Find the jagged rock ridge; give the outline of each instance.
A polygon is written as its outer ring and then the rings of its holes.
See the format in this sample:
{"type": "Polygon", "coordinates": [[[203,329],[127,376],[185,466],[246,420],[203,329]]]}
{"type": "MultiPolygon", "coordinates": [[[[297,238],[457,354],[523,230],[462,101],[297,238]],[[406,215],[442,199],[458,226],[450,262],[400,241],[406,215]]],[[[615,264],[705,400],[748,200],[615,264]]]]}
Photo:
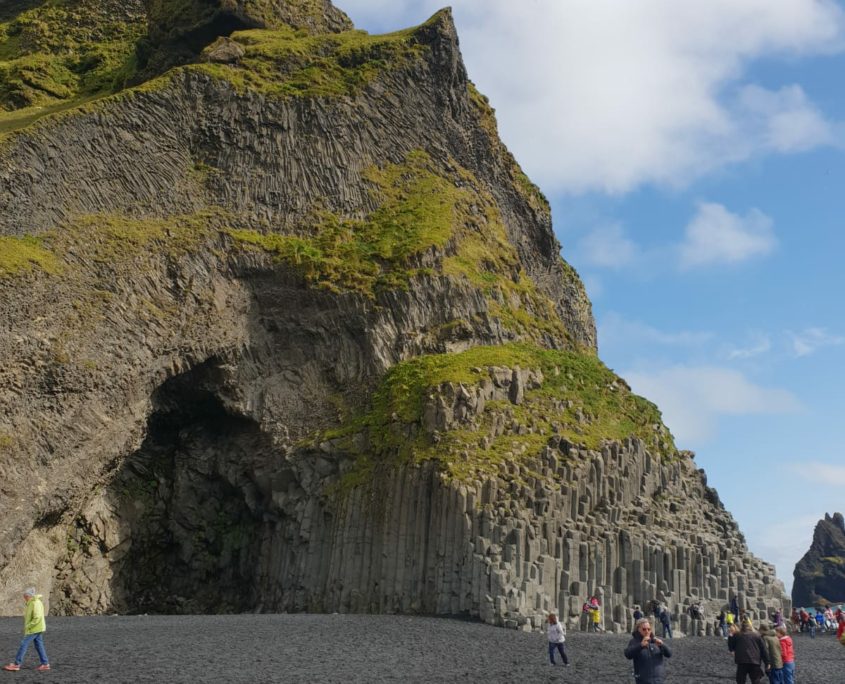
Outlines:
{"type": "Polygon", "coordinates": [[[507,626],[538,626],[546,609],[570,613],[586,592],[604,591],[608,628],[628,629],[627,605],[659,597],[680,615],[693,599],[716,607],[735,594],[755,612],[786,603],[772,568],[749,554],[735,525],[685,453],[678,453],[654,406],[637,396],[595,357],[595,324],[580,278],[560,257],[547,203],[499,141],[491,107],[467,79],[448,10],[419,27],[379,37],[350,29],[343,15],[324,2],[134,3],[109,35],[110,59],[81,61],[72,55],[96,53],[101,42],[84,29],[69,33],[74,50],[50,39],[53,22],[99,10],[90,0],[21,6],[0,32],[0,55],[12,57],[0,76],[0,306],[6,327],[0,345],[0,484],[5,507],[0,539],[0,584],[6,607],[14,607],[22,580],[50,589],[52,608],[68,613],[119,611],[355,610],[464,614],[507,626]]]}
{"type": "Polygon", "coordinates": [[[793,605],[806,607],[845,602],[845,519],[841,513],[837,512],[832,515],[826,514],[824,519],[819,521],[815,528],[812,544],[807,552],[797,564],[794,570],[794,582],[792,592],[793,605]]]}

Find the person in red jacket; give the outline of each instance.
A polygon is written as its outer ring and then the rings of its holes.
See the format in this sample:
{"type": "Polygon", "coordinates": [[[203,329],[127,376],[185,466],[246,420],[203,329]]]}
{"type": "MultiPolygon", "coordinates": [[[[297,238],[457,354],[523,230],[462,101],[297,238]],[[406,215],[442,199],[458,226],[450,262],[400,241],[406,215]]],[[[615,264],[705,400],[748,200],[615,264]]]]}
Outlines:
{"type": "Polygon", "coordinates": [[[845,646],[845,616],[840,612],[838,619],[837,639],[845,646]]]}
{"type": "Polygon", "coordinates": [[[783,666],[783,684],[794,684],[795,680],[795,668],[794,649],[792,639],[787,633],[785,626],[777,626],[776,631],[781,647],[783,666]]]}

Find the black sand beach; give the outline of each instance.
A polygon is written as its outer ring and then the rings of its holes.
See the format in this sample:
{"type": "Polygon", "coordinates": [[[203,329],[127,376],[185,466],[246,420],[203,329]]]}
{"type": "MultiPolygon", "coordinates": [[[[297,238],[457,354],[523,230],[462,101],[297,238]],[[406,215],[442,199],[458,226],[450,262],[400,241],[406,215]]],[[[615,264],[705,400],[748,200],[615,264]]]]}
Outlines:
{"type": "MultiPolygon", "coordinates": [[[[0,672],[0,681],[85,683],[90,682],[393,682],[570,682],[578,684],[631,684],[630,666],[621,653],[628,639],[620,635],[569,634],[566,645],[572,664],[567,668],[548,665],[545,635],[524,633],[456,620],[394,616],[303,615],[153,616],[75,618],[49,618],[45,642],[54,669],[48,673],[36,673],[37,657],[31,648],[24,669],[17,673],[0,672]]],[[[668,681],[705,684],[734,681],[732,660],[722,639],[712,638],[675,638],[673,658],[669,662],[668,681]]],[[[829,634],[812,639],[799,635],[795,637],[798,682],[845,683],[845,650],[829,634]]],[[[9,663],[21,638],[22,618],[1,618],[0,623],[0,658],[9,663]]]]}

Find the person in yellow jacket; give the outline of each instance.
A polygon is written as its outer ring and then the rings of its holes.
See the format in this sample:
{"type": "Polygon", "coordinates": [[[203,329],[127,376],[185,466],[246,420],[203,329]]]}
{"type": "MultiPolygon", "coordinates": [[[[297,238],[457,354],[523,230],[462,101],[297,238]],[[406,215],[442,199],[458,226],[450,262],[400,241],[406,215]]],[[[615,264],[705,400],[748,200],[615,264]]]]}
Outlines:
{"type": "Polygon", "coordinates": [[[46,630],[46,626],[42,596],[36,593],[35,589],[31,587],[24,590],[23,597],[26,605],[24,616],[24,636],[13,663],[5,665],[3,669],[9,671],[19,671],[30,643],[34,642],[41,663],[35,670],[42,671],[50,670],[49,661],[43,643],[43,634],[46,630]]]}

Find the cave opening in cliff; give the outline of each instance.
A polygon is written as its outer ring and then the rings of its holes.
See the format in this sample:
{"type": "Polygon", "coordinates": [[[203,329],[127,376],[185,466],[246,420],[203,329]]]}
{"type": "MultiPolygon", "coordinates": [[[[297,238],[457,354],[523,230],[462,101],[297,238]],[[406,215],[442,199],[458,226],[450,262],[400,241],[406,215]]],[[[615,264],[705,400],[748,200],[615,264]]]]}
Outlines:
{"type": "MultiPolygon", "coordinates": [[[[226,409],[216,386],[217,368],[210,363],[166,381],[153,395],[154,410],[148,420],[146,436],[140,448],[123,462],[104,495],[103,511],[77,523],[77,543],[101,548],[101,565],[107,565],[111,595],[101,605],[92,607],[91,612],[103,610],[131,613],[213,613],[240,612],[254,609],[261,598],[256,596],[256,569],[268,516],[253,465],[266,457],[272,443],[255,422],[226,409]],[[106,527],[121,538],[119,545],[109,541],[106,527]]],[[[74,602],[73,593],[86,592],[81,575],[95,577],[95,572],[76,573],[76,582],[66,583],[67,601],[74,602]]]]}

